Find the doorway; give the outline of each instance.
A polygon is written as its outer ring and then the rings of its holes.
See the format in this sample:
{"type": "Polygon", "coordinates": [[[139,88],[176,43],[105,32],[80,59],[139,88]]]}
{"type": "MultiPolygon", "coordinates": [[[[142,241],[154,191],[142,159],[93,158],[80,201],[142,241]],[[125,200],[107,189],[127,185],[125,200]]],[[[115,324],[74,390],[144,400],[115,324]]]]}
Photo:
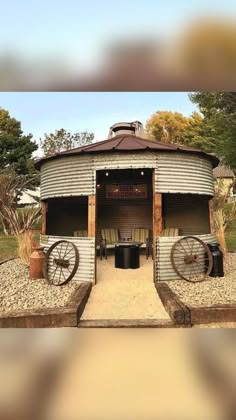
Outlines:
{"type": "MultiPolygon", "coordinates": [[[[146,256],[148,253],[148,265],[152,266],[152,251],[151,242],[152,244],[153,203],[152,170],[146,168],[142,169],[127,169],[101,170],[97,171],[97,241],[103,239],[104,230],[108,230],[110,237],[106,238],[106,250],[107,260],[105,257],[105,249],[103,252],[103,260],[97,260],[97,281],[99,281],[99,277],[104,276],[104,271],[106,267],[114,268],[114,275],[119,275],[115,268],[114,260],[115,244],[120,241],[137,241],[137,234],[141,232],[142,235],[148,236],[144,241],[140,235],[140,266],[147,265],[146,256]],[[149,239],[148,252],[147,247],[146,239],[149,239]],[[112,244],[112,235],[114,239],[112,244]],[[99,269],[103,267],[103,271],[99,269]]],[[[153,267],[150,274],[153,280],[153,267]]],[[[123,270],[123,274],[128,274],[127,270],[123,270]]],[[[137,276],[139,270],[135,270],[137,276]]]]}

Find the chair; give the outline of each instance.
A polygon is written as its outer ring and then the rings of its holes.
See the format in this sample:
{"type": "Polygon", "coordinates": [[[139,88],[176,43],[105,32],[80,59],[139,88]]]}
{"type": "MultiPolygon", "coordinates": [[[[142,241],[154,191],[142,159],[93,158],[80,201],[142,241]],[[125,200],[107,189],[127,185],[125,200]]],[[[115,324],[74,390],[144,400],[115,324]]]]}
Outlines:
{"type": "Polygon", "coordinates": [[[162,231],[161,236],[170,237],[172,236],[176,237],[174,236],[179,236],[179,229],[177,228],[166,228],[162,231]]]}
{"type": "Polygon", "coordinates": [[[146,248],[146,258],[147,260],[151,252],[152,241],[151,240],[150,233],[149,229],[145,228],[135,228],[131,230],[131,240],[136,242],[140,242],[143,244],[139,247],[142,248],[146,248]]]}
{"type": "MultiPolygon", "coordinates": [[[[86,229],[82,229],[80,230],[74,231],[74,237],[88,237],[88,230],[86,229]]],[[[96,239],[96,250],[99,250],[100,258],[101,259],[102,259],[103,249],[102,243],[96,239]]]]}
{"type": "Polygon", "coordinates": [[[82,229],[80,230],[74,231],[74,237],[88,237],[88,230],[86,229],[82,229]]]}
{"type": "Polygon", "coordinates": [[[117,242],[119,242],[120,238],[119,229],[115,228],[104,228],[102,229],[101,230],[101,237],[102,245],[105,251],[105,257],[107,260],[107,250],[110,249],[114,249],[117,242]]]}

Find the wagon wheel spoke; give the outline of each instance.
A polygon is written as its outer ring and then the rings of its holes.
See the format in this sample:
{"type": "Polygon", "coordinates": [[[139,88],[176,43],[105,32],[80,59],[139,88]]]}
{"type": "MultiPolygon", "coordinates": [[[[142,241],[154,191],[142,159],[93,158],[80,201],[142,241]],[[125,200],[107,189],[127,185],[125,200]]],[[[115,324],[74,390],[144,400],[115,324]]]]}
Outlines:
{"type": "Polygon", "coordinates": [[[58,265],[54,271],[52,278],[52,284],[53,282],[55,277],[56,271],[57,273],[58,265]]]}
{"type": "Polygon", "coordinates": [[[66,255],[66,254],[69,244],[70,243],[67,243],[64,253],[64,259],[66,255]]]}
{"type": "Polygon", "coordinates": [[[184,251],[185,254],[187,254],[185,247],[184,247],[180,241],[181,241],[180,239],[179,244],[184,251]]]}
{"type": "Polygon", "coordinates": [[[189,241],[187,239],[186,242],[188,246],[190,253],[191,255],[192,253],[192,252],[191,248],[189,244],[189,241]]]}
{"type": "Polygon", "coordinates": [[[71,252],[73,251],[73,248],[72,248],[63,256],[65,257],[71,252]]]}
{"type": "Polygon", "coordinates": [[[186,255],[186,252],[184,252],[176,248],[175,251],[176,251],[182,254],[186,255]]]}

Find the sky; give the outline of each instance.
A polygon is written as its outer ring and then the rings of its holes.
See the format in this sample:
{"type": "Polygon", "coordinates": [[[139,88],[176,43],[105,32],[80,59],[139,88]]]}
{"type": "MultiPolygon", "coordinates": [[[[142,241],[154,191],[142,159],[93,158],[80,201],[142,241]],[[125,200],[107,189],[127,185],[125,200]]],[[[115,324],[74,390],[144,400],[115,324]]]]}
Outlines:
{"type": "Polygon", "coordinates": [[[72,133],[86,130],[94,132],[96,141],[103,140],[107,138],[109,127],[113,124],[120,121],[131,121],[138,120],[145,124],[148,118],[155,112],[159,110],[167,110],[180,112],[187,116],[197,109],[195,105],[188,99],[188,93],[182,92],[90,92],[8,92],[0,92],[0,107],[9,111],[10,115],[20,121],[25,134],[32,133],[36,141],[46,133],[54,132],[57,129],[64,128],[72,133]]]}
{"type": "Polygon", "coordinates": [[[78,61],[84,64],[93,62],[101,53],[101,48],[118,38],[126,39],[127,36],[143,37],[150,34],[158,39],[164,35],[170,35],[182,29],[185,24],[198,17],[217,16],[235,19],[236,15],[236,0],[170,0],[166,1],[154,0],[55,0],[8,0],[1,3],[0,51],[12,52],[29,57],[38,57],[42,55],[52,57],[60,55],[71,60],[78,61]]]}

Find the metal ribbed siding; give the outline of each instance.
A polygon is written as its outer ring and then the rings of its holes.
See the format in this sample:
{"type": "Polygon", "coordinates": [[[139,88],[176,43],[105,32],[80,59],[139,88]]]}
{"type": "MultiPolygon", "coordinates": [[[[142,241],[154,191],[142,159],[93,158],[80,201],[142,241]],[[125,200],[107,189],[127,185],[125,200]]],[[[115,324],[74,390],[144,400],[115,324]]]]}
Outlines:
{"type": "Polygon", "coordinates": [[[91,156],[70,156],[50,161],[43,164],[41,170],[41,200],[54,197],[90,195],[95,193],[95,174],[93,168],[93,162],[91,156]]]}
{"type": "Polygon", "coordinates": [[[54,243],[60,240],[66,240],[70,241],[74,243],[78,249],[79,253],[79,266],[77,271],[73,279],[77,281],[94,281],[95,265],[95,238],[83,238],[75,237],[57,236],[53,236],[49,235],[47,245],[40,239],[41,245],[45,247],[45,251],[54,243]]]}
{"type": "MultiPolygon", "coordinates": [[[[171,251],[173,244],[181,238],[180,236],[178,237],[160,237],[157,239],[156,246],[156,281],[163,281],[176,280],[181,279],[175,272],[172,266],[170,258],[171,251]]],[[[211,234],[205,235],[194,235],[202,240],[207,243],[216,242],[216,236],[211,234]]]]}
{"type": "Polygon", "coordinates": [[[190,156],[186,154],[159,153],[157,159],[157,167],[155,175],[155,192],[166,193],[170,192],[177,193],[190,193],[201,194],[214,195],[214,181],[211,161],[207,159],[197,156],[190,156]]]}
{"type": "Polygon", "coordinates": [[[138,168],[136,169],[143,168],[156,168],[157,164],[157,154],[144,151],[143,153],[131,153],[127,151],[127,153],[101,154],[94,156],[94,169],[98,170],[109,169],[121,169],[138,168]]]}
{"type": "Polygon", "coordinates": [[[211,162],[207,159],[197,156],[191,156],[183,153],[175,154],[169,153],[155,152],[131,153],[127,151],[127,153],[111,153],[81,156],[69,156],[49,161],[42,164],[41,173],[41,199],[45,199],[54,197],[90,195],[95,193],[95,188],[96,170],[112,169],[147,168],[155,168],[155,191],[162,193],[172,192],[214,195],[214,181],[211,162]]]}

